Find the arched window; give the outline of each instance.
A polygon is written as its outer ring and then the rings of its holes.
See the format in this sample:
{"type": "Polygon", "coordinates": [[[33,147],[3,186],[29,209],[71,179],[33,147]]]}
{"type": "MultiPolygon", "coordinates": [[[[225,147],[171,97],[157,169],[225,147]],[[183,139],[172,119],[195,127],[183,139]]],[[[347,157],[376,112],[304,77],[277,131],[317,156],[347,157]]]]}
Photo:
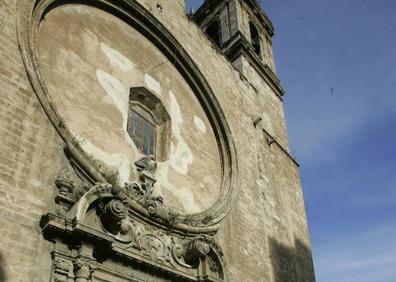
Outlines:
{"type": "Polygon", "coordinates": [[[153,93],[144,87],[134,87],[130,89],[130,96],[128,117],[126,130],[139,151],[143,154],[148,156],[153,155],[157,161],[163,161],[167,159],[170,145],[170,117],[160,99],[153,93]]]}
{"type": "Polygon", "coordinates": [[[260,36],[258,31],[255,25],[250,21],[249,22],[249,26],[251,41],[251,43],[256,54],[259,56],[261,55],[261,49],[260,36]]]}
{"type": "Polygon", "coordinates": [[[133,141],[140,152],[146,155],[156,155],[156,132],[157,126],[154,118],[150,112],[146,109],[139,105],[135,105],[130,108],[130,117],[128,121],[127,130],[133,141]]]}
{"type": "Polygon", "coordinates": [[[216,45],[220,47],[221,45],[221,29],[219,20],[213,20],[207,27],[205,30],[205,32],[208,36],[216,45]]]}

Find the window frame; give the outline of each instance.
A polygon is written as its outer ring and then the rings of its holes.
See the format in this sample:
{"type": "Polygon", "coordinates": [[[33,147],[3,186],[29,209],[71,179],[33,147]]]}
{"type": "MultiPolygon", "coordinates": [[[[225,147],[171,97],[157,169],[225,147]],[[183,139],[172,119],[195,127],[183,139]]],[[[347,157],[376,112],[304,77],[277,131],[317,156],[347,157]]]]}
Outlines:
{"type": "Polygon", "coordinates": [[[262,42],[262,41],[259,30],[253,20],[249,19],[249,28],[250,38],[250,42],[253,48],[254,52],[258,57],[262,58],[263,49],[262,42]]]}
{"type": "Polygon", "coordinates": [[[158,139],[157,141],[158,133],[158,123],[154,115],[148,108],[143,105],[139,103],[131,103],[129,108],[129,112],[127,124],[127,131],[132,140],[139,151],[143,154],[148,156],[152,154],[155,158],[157,154],[157,147],[158,139]],[[145,138],[146,134],[145,127],[146,124],[152,126],[153,133],[152,144],[151,154],[147,154],[145,147],[145,138]],[[136,138],[136,125],[135,127],[136,121],[134,120],[137,116],[146,123],[141,122],[140,132],[143,134],[139,134],[139,138],[136,138]],[[139,142],[135,141],[139,139],[139,142]]]}
{"type": "MultiPolygon", "coordinates": [[[[171,140],[171,126],[170,117],[160,98],[150,90],[142,86],[132,87],[131,86],[129,96],[128,117],[126,129],[128,134],[136,146],[136,144],[128,130],[133,108],[141,116],[148,118],[148,122],[155,124],[155,147],[153,151],[155,154],[153,155],[156,160],[161,162],[167,160],[170,154],[171,140]]],[[[141,152],[140,148],[138,152],[141,152]]]]}
{"type": "Polygon", "coordinates": [[[204,32],[207,37],[218,47],[221,48],[222,46],[222,29],[221,22],[219,18],[220,17],[216,17],[210,21],[209,22],[204,29],[204,32]],[[215,27],[217,29],[215,37],[214,36],[213,34],[208,32],[212,27],[215,27]]]}

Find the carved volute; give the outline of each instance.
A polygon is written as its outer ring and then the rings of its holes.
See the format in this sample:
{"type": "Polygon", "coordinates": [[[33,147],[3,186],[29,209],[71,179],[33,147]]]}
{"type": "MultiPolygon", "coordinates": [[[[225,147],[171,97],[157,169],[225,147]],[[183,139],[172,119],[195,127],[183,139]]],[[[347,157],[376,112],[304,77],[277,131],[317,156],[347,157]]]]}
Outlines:
{"type": "Polygon", "coordinates": [[[224,281],[224,270],[223,253],[211,235],[185,234],[172,230],[172,213],[164,204],[164,199],[155,192],[155,175],[157,164],[152,156],[139,158],[135,163],[138,173],[138,182],[126,183],[122,186],[106,183],[98,183],[90,185],[80,180],[81,184],[77,185],[71,170],[63,171],[61,176],[55,181],[59,191],[57,198],[57,204],[62,208],[62,212],[57,214],[48,214],[43,217],[41,224],[44,235],[49,239],[55,240],[57,245],[62,244],[57,238],[68,238],[69,246],[61,251],[54,251],[53,256],[54,265],[53,270],[53,281],[71,281],[86,282],[91,281],[92,277],[101,277],[105,267],[98,262],[115,259],[127,264],[139,262],[145,264],[148,269],[160,267],[165,275],[179,277],[180,281],[224,281]],[[141,217],[134,211],[139,208],[150,218],[156,219],[163,224],[151,222],[141,217]],[[93,251],[83,253],[82,249],[93,251]]]}

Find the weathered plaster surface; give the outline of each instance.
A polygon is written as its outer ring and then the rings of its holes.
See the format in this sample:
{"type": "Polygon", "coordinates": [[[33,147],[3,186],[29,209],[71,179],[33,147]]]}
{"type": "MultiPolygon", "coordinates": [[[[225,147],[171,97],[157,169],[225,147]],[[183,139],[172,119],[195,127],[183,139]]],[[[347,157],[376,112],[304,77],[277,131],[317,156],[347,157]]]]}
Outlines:
{"type": "Polygon", "coordinates": [[[110,167],[118,170],[121,182],[126,182],[134,177],[133,162],[141,156],[126,131],[128,114],[129,92],[130,87],[146,86],[161,99],[171,118],[171,141],[169,157],[160,165],[158,186],[162,193],[166,195],[167,201],[176,208],[189,213],[199,212],[213,203],[220,189],[221,171],[219,153],[214,135],[209,122],[202,108],[194,94],[171,63],[148,40],[135,30],[117,18],[97,9],[81,6],[68,6],[51,11],[40,29],[39,47],[41,71],[50,91],[51,99],[61,111],[65,122],[71,129],[85,150],[95,159],[99,160],[110,167]],[[68,74],[68,80],[64,79],[65,70],[68,74]],[[145,50],[144,54],[138,50],[145,50]]]}
{"type": "Polygon", "coordinates": [[[197,128],[198,129],[204,133],[206,132],[206,128],[205,124],[199,117],[195,116],[194,117],[194,123],[197,128]]]}

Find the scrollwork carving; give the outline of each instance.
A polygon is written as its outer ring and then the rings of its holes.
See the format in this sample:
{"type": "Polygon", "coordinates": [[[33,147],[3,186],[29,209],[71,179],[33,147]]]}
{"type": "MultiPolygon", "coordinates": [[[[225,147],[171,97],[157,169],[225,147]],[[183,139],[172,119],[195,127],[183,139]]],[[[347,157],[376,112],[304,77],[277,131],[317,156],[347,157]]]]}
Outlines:
{"type": "MultiPolygon", "coordinates": [[[[77,214],[81,214],[81,223],[84,224],[86,217],[82,215],[90,210],[91,222],[99,223],[99,227],[91,224],[91,228],[101,228],[103,232],[116,239],[107,245],[118,244],[117,248],[125,251],[132,256],[140,257],[185,273],[194,273],[199,269],[208,269],[208,273],[214,277],[222,277],[222,252],[212,236],[206,235],[198,235],[192,239],[189,235],[185,237],[150,225],[137,218],[134,212],[137,206],[146,211],[148,216],[155,219],[159,219],[163,226],[172,227],[179,217],[177,212],[164,206],[164,198],[155,191],[155,176],[157,164],[152,156],[146,156],[136,161],[135,164],[138,176],[135,182],[130,182],[120,185],[116,182],[108,183],[97,183],[89,185],[79,179],[69,171],[64,171],[61,176],[56,179],[55,183],[59,190],[58,197],[62,199],[60,203],[67,203],[67,199],[74,204],[73,210],[70,205],[66,206],[72,211],[76,210],[77,214]],[[79,210],[85,206],[89,209],[84,211],[79,210]]],[[[94,269],[90,262],[78,257],[73,263],[64,261],[56,261],[53,274],[55,281],[69,281],[71,277],[80,282],[90,281],[94,269]]],[[[99,240],[104,240],[104,236],[99,240]]]]}
{"type": "Polygon", "coordinates": [[[172,247],[172,255],[179,264],[185,267],[189,267],[196,266],[199,262],[199,258],[208,257],[211,251],[212,250],[216,250],[217,255],[223,256],[223,253],[218,251],[220,249],[213,237],[206,235],[199,235],[190,240],[185,242],[182,244],[174,244],[172,247]]]}
{"type": "Polygon", "coordinates": [[[210,247],[208,243],[200,237],[196,237],[189,242],[185,248],[185,252],[184,256],[185,260],[186,261],[194,265],[194,264],[198,263],[200,257],[204,257],[208,255],[210,251],[210,247]]]}
{"type": "MultiPolygon", "coordinates": [[[[117,199],[112,199],[106,204],[102,200],[97,207],[97,213],[100,219],[102,226],[103,230],[115,237],[115,239],[121,242],[126,243],[136,243],[136,235],[131,221],[128,215],[129,213],[128,208],[121,200],[117,199]]],[[[138,245],[135,247],[139,247],[138,245]]]]}
{"type": "MultiPolygon", "coordinates": [[[[125,188],[121,189],[112,185],[99,183],[94,185],[82,203],[89,208],[82,215],[78,223],[74,228],[78,228],[75,234],[84,235],[79,238],[91,238],[97,255],[104,257],[111,252],[126,257],[130,260],[147,261],[165,266],[177,273],[184,273],[188,275],[194,275],[198,270],[207,269],[209,275],[216,277],[223,277],[222,252],[212,236],[206,235],[199,235],[191,238],[191,235],[183,235],[152,225],[140,218],[137,218],[128,205],[133,200],[128,195],[125,188]],[[95,246],[98,241],[107,242],[101,246],[95,246]],[[91,198],[91,204],[87,204],[86,200],[91,198]],[[114,240],[110,239],[105,234],[112,236],[114,240]]],[[[60,260],[56,261],[53,274],[54,281],[75,281],[88,282],[94,270],[91,260],[78,256],[72,263],[60,260]]],[[[63,224],[61,217],[56,217],[47,221],[45,230],[48,230],[48,234],[52,234],[51,220],[61,220],[54,224],[56,232],[69,232],[65,226],[64,231],[58,227],[63,224]]],[[[161,201],[160,197],[157,201],[161,201]]]]}
{"type": "Polygon", "coordinates": [[[216,265],[216,261],[210,257],[220,253],[219,248],[213,237],[206,235],[200,235],[190,239],[169,234],[164,231],[145,224],[135,219],[129,214],[126,206],[119,199],[113,199],[104,204],[102,203],[97,206],[99,210],[98,215],[102,224],[103,229],[108,233],[113,235],[116,240],[128,244],[122,247],[159,263],[170,266],[174,268],[188,269],[197,268],[201,261],[201,259],[208,258],[209,266],[214,265],[213,269],[221,267],[216,265]]]}
{"type": "MultiPolygon", "coordinates": [[[[179,214],[175,211],[165,206],[163,197],[156,192],[154,185],[157,181],[154,175],[156,171],[157,164],[153,156],[144,156],[136,161],[135,164],[138,175],[137,180],[133,182],[127,182],[122,185],[115,183],[97,183],[90,185],[80,179],[69,169],[65,169],[55,181],[55,184],[59,190],[56,200],[59,206],[58,210],[58,214],[64,215],[69,210],[87,193],[98,195],[100,198],[104,194],[110,193],[121,202],[126,207],[135,210],[137,205],[145,209],[148,216],[154,218],[169,227],[173,227],[179,218],[179,214]]],[[[113,228],[105,224],[105,226],[110,233],[114,234],[113,228]]],[[[126,233],[127,222],[123,222],[123,232],[126,233]]],[[[106,206],[107,202],[102,204],[106,206]]]]}

